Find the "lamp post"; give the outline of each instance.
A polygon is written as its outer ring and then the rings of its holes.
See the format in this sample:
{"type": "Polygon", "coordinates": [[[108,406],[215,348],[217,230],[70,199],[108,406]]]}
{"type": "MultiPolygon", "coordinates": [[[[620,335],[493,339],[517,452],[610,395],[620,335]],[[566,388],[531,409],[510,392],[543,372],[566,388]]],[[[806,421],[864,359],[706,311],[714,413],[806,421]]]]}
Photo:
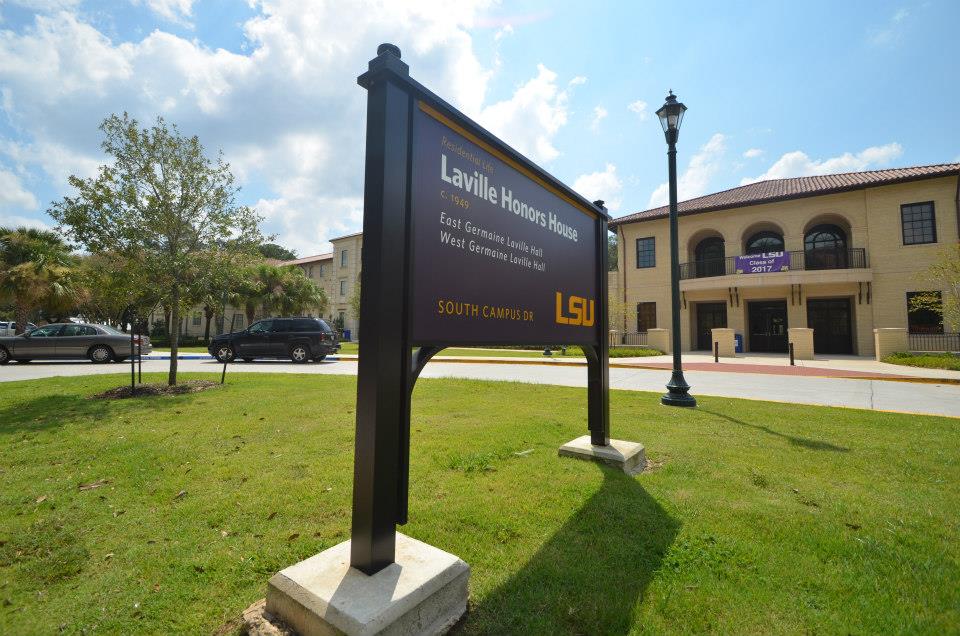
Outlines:
{"type": "Polygon", "coordinates": [[[667,385],[668,393],[662,396],[661,403],[665,405],[687,407],[696,407],[696,399],[688,393],[690,388],[683,376],[681,359],[680,311],[678,232],[677,171],[676,164],[676,145],[682,120],[687,107],[679,102],[671,90],[666,98],[666,102],[656,113],[662,125],[668,146],[669,184],[670,257],[671,261],[671,289],[672,303],[671,307],[672,329],[673,369],[671,378],[667,385]]]}

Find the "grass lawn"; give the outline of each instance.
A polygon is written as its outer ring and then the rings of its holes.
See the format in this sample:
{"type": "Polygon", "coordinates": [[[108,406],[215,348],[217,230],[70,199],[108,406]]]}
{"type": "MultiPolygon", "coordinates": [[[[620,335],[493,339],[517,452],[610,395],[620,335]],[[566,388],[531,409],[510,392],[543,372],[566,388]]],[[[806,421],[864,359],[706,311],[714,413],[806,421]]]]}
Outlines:
{"type": "MultiPolygon", "coordinates": [[[[697,411],[661,407],[655,394],[613,391],[610,396],[614,437],[642,441],[659,468],[634,478],[584,461],[556,457],[557,446],[585,432],[586,396],[583,389],[474,381],[421,379],[413,399],[410,522],[402,531],[462,557],[472,566],[470,612],[461,634],[956,633],[960,627],[960,421],[942,418],[700,397],[697,411]]],[[[261,596],[272,573],[348,538],[350,519],[355,381],[351,376],[233,374],[225,387],[198,394],[117,401],[90,400],[86,396],[123,383],[123,376],[91,376],[0,384],[0,632],[19,635],[62,633],[212,633],[261,596]]]]}
{"type": "Polygon", "coordinates": [[[960,370],[960,355],[949,353],[919,353],[897,352],[884,357],[882,361],[887,363],[918,367],[932,368],[950,370],[960,370]]]}

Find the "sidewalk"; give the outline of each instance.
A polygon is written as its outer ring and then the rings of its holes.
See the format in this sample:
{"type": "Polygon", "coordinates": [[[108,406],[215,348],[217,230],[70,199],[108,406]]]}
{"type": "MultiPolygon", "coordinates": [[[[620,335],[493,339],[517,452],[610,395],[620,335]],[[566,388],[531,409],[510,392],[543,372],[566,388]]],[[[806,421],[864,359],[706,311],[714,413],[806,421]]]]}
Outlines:
{"type": "MultiPolygon", "coordinates": [[[[789,366],[789,358],[782,354],[739,354],[734,358],[721,358],[717,363],[711,354],[704,352],[689,352],[682,355],[683,370],[696,371],[763,374],[767,375],[892,380],[943,380],[960,383],[960,371],[922,368],[882,363],[870,357],[845,355],[819,356],[813,360],[796,360],[794,366],[789,366]]],[[[431,359],[435,362],[453,363],[569,366],[586,366],[586,359],[581,357],[543,356],[539,357],[477,356],[445,356],[441,354],[431,359]]],[[[672,369],[672,355],[628,358],[610,358],[611,368],[628,368],[666,370],[672,369]]],[[[196,352],[179,353],[178,360],[214,360],[209,354],[196,352]]],[[[144,356],[144,360],[169,360],[169,351],[160,350],[144,356]]],[[[335,354],[327,357],[328,361],[356,361],[357,354],[335,354]]]]}

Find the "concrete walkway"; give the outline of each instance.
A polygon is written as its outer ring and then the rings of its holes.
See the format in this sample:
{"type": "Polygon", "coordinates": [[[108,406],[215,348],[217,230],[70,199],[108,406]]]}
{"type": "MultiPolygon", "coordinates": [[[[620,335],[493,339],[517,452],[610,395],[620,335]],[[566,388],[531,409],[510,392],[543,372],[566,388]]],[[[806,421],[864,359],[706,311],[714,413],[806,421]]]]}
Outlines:
{"type": "MultiPolygon", "coordinates": [[[[691,370],[685,374],[695,396],[716,396],[797,403],[960,417],[960,385],[811,376],[787,376],[773,374],[691,370]]],[[[452,363],[440,360],[429,362],[421,377],[449,377],[550,384],[579,387],[586,387],[586,368],[580,364],[563,362],[546,365],[515,358],[495,365],[484,359],[452,363]]],[[[12,364],[0,367],[0,382],[59,376],[75,376],[91,374],[127,374],[128,366],[124,364],[95,365],[88,362],[35,362],[26,365],[12,364]]],[[[302,365],[279,360],[230,364],[228,368],[228,381],[231,374],[265,372],[356,375],[357,365],[355,360],[327,361],[302,365]]],[[[671,373],[667,370],[618,365],[610,369],[611,387],[616,389],[662,393],[671,373]]],[[[217,378],[223,366],[211,360],[182,360],[179,365],[181,372],[203,372],[217,378]]],[[[169,364],[165,360],[144,361],[144,372],[165,372],[169,364]]]]}

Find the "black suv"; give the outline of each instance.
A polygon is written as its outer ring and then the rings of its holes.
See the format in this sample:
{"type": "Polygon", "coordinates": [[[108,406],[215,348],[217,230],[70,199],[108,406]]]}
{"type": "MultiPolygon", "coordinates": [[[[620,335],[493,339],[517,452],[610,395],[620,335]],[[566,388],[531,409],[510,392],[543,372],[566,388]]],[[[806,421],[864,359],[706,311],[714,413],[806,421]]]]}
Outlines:
{"type": "Polygon", "coordinates": [[[337,335],[331,327],[319,318],[273,318],[257,321],[245,330],[213,337],[208,346],[208,350],[219,362],[231,362],[238,358],[248,362],[256,358],[289,358],[296,363],[305,363],[310,360],[321,361],[329,354],[337,352],[340,347],[337,335]]]}

